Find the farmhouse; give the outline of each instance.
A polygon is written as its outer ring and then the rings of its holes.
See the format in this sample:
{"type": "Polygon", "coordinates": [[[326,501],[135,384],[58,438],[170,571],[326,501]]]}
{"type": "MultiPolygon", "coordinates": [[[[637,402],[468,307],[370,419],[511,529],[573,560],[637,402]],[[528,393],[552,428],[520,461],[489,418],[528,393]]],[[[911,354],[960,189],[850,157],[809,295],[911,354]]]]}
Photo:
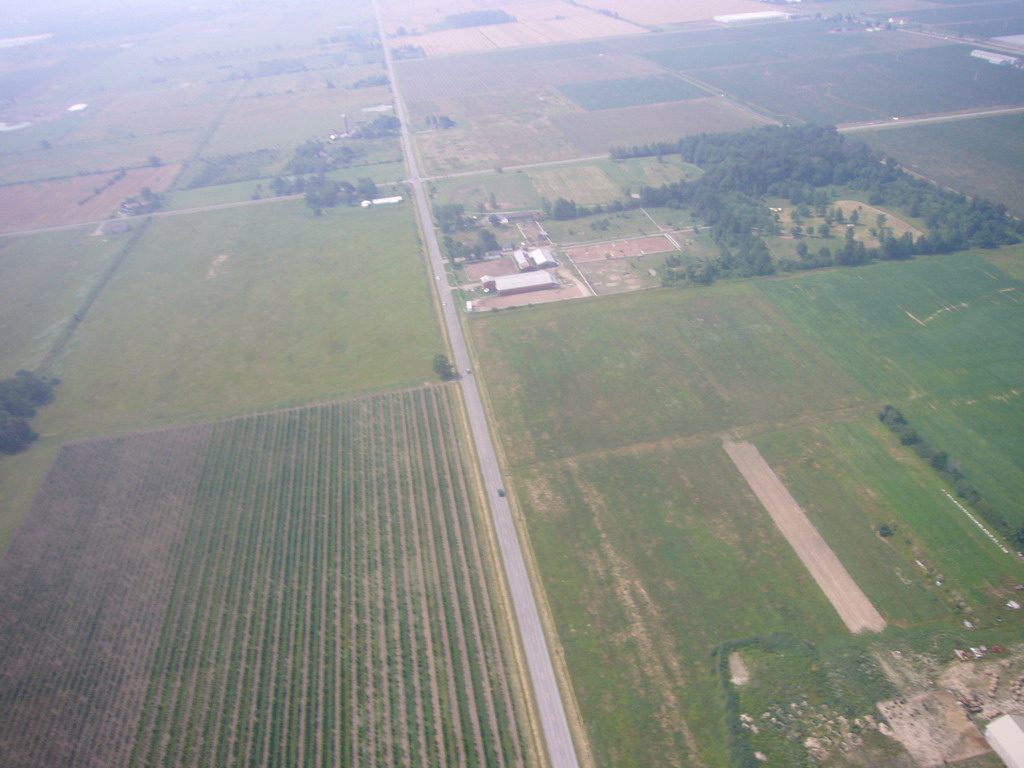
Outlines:
{"type": "Polygon", "coordinates": [[[481,279],[481,283],[486,291],[496,291],[501,297],[540,290],[558,288],[559,284],[555,276],[546,272],[529,272],[511,275],[495,277],[486,276],[481,279]]]}
{"type": "Polygon", "coordinates": [[[992,721],[985,729],[985,736],[992,748],[1000,757],[1008,768],[1024,768],[1024,716],[1007,714],[992,721]]]}

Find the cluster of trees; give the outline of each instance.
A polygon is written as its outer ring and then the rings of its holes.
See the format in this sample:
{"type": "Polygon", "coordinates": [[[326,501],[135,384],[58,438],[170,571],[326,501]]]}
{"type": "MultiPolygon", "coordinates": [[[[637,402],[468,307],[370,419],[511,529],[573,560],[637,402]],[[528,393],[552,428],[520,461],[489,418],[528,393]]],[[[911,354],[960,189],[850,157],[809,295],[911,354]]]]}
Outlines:
{"type": "Polygon", "coordinates": [[[380,74],[378,75],[369,76],[356,81],[350,85],[350,89],[358,89],[377,86],[385,86],[390,84],[389,77],[385,74],[380,74]]]}
{"type": "Polygon", "coordinates": [[[449,129],[455,126],[457,124],[446,115],[427,115],[425,119],[425,124],[428,129],[449,129]]]}
{"type": "Polygon", "coordinates": [[[450,381],[459,377],[454,367],[445,355],[441,354],[437,354],[434,359],[433,368],[436,374],[444,381],[450,381]]]}
{"type": "Polygon", "coordinates": [[[615,213],[641,206],[640,201],[630,198],[623,200],[617,200],[607,205],[598,204],[591,206],[585,206],[578,204],[574,201],[559,197],[554,202],[542,197],[542,208],[545,216],[558,220],[568,220],[606,213],[615,213]]]}
{"type": "Polygon", "coordinates": [[[347,143],[330,144],[319,140],[310,140],[296,148],[292,157],[285,166],[285,174],[322,174],[339,167],[346,167],[362,154],[358,148],[354,148],[347,143]]]}
{"type": "Polygon", "coordinates": [[[389,137],[399,135],[401,128],[400,120],[395,115],[382,115],[377,116],[372,122],[357,127],[350,133],[350,137],[368,139],[389,137]]]}
{"type": "Polygon", "coordinates": [[[425,52],[423,48],[419,46],[409,45],[403,45],[391,48],[392,57],[396,60],[400,60],[413,59],[425,57],[425,52]]]}
{"type": "MultiPolygon", "coordinates": [[[[904,259],[919,255],[952,252],[974,247],[989,248],[1019,242],[1024,235],[1024,224],[1009,216],[1004,206],[940,189],[903,171],[894,161],[875,152],[862,143],[848,142],[832,127],[810,126],[764,127],[740,133],[691,136],[678,141],[610,148],[612,158],[659,156],[673,153],[706,171],[700,179],[639,189],[639,203],[645,206],[688,207],[708,225],[721,254],[718,269],[719,274],[743,276],[771,274],[776,268],[760,236],[781,233],[781,224],[763,202],[764,196],[785,197],[792,204],[827,208],[834,198],[836,186],[864,192],[870,205],[895,207],[925,221],[928,233],[916,239],[908,233],[897,238],[881,224],[876,230],[881,246],[868,250],[848,228],[843,244],[833,249],[823,245],[813,254],[807,246],[798,249],[799,260],[780,263],[785,270],[835,265],[853,266],[877,259],[904,259]]],[[[561,205],[560,212],[571,215],[573,206],[561,205]]],[[[670,282],[685,277],[679,273],[669,276],[670,282]]]]}
{"type": "Polygon", "coordinates": [[[924,460],[947,482],[951,485],[955,493],[968,504],[988,523],[1002,535],[1019,547],[1024,546],[1024,525],[1018,525],[1015,529],[1004,515],[992,506],[973,486],[963,474],[958,462],[950,458],[946,452],[934,449],[922,440],[914,428],[910,426],[900,411],[888,403],[878,414],[879,420],[889,428],[899,439],[901,444],[912,448],[916,454],[924,460]]]}
{"type": "Polygon", "coordinates": [[[304,195],[305,202],[317,217],[322,214],[323,209],[333,207],[341,204],[354,205],[368,199],[373,199],[379,196],[379,191],[374,181],[367,177],[360,177],[354,185],[346,181],[336,182],[328,179],[322,175],[318,175],[311,178],[304,179],[300,178],[294,180],[295,185],[301,183],[302,189],[291,192],[296,195],[300,190],[304,195]]]}
{"type": "Polygon", "coordinates": [[[28,424],[28,420],[36,414],[36,408],[52,401],[54,388],[59,380],[41,377],[27,370],[19,370],[15,376],[0,380],[0,452],[10,454],[19,452],[39,437],[28,424]]]}
{"type": "Polygon", "coordinates": [[[155,193],[148,187],[143,187],[138,196],[129,197],[122,201],[119,210],[123,213],[129,215],[142,215],[152,213],[158,210],[162,207],[164,200],[163,195],[159,193],[155,193]]]}

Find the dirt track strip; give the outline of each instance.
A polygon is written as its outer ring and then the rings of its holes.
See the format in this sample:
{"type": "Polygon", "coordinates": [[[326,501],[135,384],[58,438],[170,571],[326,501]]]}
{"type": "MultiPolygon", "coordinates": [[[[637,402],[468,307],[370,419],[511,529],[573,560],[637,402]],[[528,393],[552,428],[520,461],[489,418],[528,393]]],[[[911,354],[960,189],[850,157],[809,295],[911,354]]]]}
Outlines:
{"type": "Polygon", "coordinates": [[[752,443],[723,443],[724,449],[768,512],[776,526],[792,547],[851,632],[858,633],[866,630],[880,632],[885,628],[886,622],[854,581],[831,549],[752,443]]]}

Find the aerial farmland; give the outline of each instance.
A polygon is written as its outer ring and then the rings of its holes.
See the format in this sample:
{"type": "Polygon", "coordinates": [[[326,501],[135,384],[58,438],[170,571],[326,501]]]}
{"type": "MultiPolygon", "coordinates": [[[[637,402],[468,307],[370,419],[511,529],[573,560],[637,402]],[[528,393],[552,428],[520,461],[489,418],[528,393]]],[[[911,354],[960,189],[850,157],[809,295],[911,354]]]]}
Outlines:
{"type": "Polygon", "coordinates": [[[1006,712],[1024,717],[1024,376],[1019,345],[1024,331],[1024,145],[1024,15],[1018,2],[608,1],[599,8],[562,0],[343,1],[184,7],[172,0],[148,0],[127,13],[116,2],[51,0],[0,19],[0,763],[13,768],[187,766],[602,766],[998,768],[985,728],[1006,712]]]}

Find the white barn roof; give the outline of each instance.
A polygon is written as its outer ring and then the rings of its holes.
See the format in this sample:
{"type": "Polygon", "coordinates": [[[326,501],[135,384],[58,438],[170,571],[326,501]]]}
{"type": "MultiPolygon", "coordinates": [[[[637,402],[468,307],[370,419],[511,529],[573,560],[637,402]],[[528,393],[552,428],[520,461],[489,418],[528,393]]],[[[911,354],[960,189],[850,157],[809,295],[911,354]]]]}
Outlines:
{"type": "Polygon", "coordinates": [[[529,255],[534,264],[539,267],[555,265],[555,261],[550,250],[545,248],[538,248],[531,251],[529,255]]]}
{"type": "Polygon", "coordinates": [[[788,14],[780,11],[765,11],[763,12],[753,12],[733,14],[718,15],[713,17],[714,21],[727,24],[731,23],[759,21],[782,19],[788,18],[788,14]]]}
{"type": "Polygon", "coordinates": [[[985,736],[995,752],[1000,756],[1008,768],[1024,768],[1024,716],[1008,714],[994,720],[985,728],[985,736]]]}
{"type": "Polygon", "coordinates": [[[558,281],[554,276],[547,272],[529,272],[503,276],[494,278],[496,290],[501,291],[538,287],[558,286],[558,281]]]}

